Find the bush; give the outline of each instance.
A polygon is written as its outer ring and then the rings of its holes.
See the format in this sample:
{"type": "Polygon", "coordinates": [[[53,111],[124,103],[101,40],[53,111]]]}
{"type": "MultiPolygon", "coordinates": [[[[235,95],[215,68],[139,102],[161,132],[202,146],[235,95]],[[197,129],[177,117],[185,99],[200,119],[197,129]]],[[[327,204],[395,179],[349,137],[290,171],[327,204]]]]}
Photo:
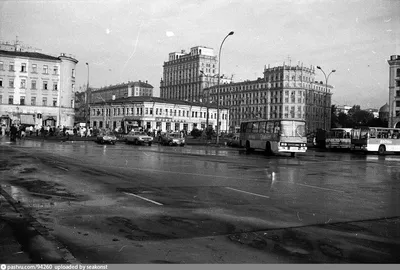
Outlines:
{"type": "Polygon", "coordinates": [[[192,138],[197,138],[201,136],[202,135],[202,131],[200,131],[200,130],[196,128],[192,130],[190,134],[192,136],[194,137],[192,138]]]}

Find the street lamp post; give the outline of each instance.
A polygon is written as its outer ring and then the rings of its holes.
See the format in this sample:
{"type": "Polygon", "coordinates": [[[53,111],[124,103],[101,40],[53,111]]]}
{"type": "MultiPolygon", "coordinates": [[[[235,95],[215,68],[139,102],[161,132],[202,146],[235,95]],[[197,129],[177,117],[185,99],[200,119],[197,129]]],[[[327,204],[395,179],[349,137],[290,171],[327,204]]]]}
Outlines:
{"type": "Polygon", "coordinates": [[[218,63],[218,72],[217,91],[217,131],[216,129],[217,134],[216,143],[218,146],[219,142],[219,129],[220,131],[219,124],[219,111],[220,93],[220,88],[219,90],[220,84],[220,72],[221,56],[221,52],[222,46],[227,37],[234,34],[234,32],[232,31],[228,33],[223,40],[220,46],[219,52],[218,63]]]}
{"type": "Polygon", "coordinates": [[[87,77],[87,81],[86,98],[85,114],[84,116],[86,124],[87,122],[87,118],[89,107],[89,105],[90,101],[89,101],[91,94],[89,90],[89,66],[88,62],[86,62],[88,73],[87,77]]]}
{"type": "Polygon", "coordinates": [[[317,66],[317,69],[321,70],[323,73],[325,77],[325,94],[324,115],[324,130],[326,130],[326,108],[327,102],[326,100],[327,96],[327,92],[328,80],[331,74],[335,72],[336,72],[336,70],[332,70],[328,75],[328,77],[326,74],[320,66],[317,66]]]}

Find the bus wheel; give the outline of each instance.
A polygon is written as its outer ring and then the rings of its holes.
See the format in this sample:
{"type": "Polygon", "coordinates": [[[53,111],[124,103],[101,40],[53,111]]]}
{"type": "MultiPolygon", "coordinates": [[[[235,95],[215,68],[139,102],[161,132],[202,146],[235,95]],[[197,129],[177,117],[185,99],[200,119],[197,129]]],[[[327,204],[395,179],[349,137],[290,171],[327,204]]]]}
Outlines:
{"type": "Polygon", "coordinates": [[[254,149],[250,148],[250,142],[248,141],[246,141],[246,146],[245,147],[247,152],[250,152],[254,149]]]}
{"type": "Polygon", "coordinates": [[[295,152],[291,152],[291,157],[295,157],[295,152]]]}
{"type": "Polygon", "coordinates": [[[386,150],[385,146],[384,145],[380,145],[378,149],[378,154],[380,155],[384,155],[386,150]]]}
{"type": "Polygon", "coordinates": [[[272,153],[271,146],[270,142],[267,142],[266,145],[265,152],[267,155],[271,155],[272,153]]]}

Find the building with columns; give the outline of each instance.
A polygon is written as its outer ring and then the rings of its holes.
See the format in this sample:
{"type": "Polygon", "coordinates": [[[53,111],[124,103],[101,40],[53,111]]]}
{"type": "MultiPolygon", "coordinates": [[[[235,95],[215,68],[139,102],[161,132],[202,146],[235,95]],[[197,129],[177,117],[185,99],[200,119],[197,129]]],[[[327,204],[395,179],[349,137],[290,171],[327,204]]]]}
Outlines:
{"type": "MultiPolygon", "coordinates": [[[[124,132],[128,132],[132,127],[140,127],[146,130],[177,131],[185,130],[189,132],[195,127],[201,130],[206,127],[206,120],[207,112],[209,112],[209,125],[216,129],[217,110],[215,105],[205,106],[201,103],[167,99],[155,97],[143,96],[130,96],[132,97],[120,98],[113,100],[94,102],[90,104],[90,126],[100,128],[106,128],[115,129],[121,127],[124,132]]],[[[221,131],[227,130],[227,122],[228,112],[227,108],[220,108],[220,117],[221,131]]]]}
{"type": "Polygon", "coordinates": [[[400,128],[400,55],[392,55],[388,61],[389,67],[389,127],[393,127],[400,128]]]}
{"type": "MultiPolygon", "coordinates": [[[[282,66],[264,68],[264,77],[256,80],[249,80],[243,82],[220,84],[220,105],[228,107],[229,115],[228,115],[230,131],[237,131],[240,126],[241,121],[252,119],[263,119],[296,118],[306,120],[307,128],[309,134],[315,132],[319,129],[329,130],[331,125],[331,92],[332,86],[326,86],[325,83],[315,81],[315,69],[313,66],[309,67],[305,67],[301,65],[293,66],[283,64],[282,66]]],[[[215,105],[217,101],[217,86],[213,86],[205,90],[215,105]]]]}
{"type": "Polygon", "coordinates": [[[8,44],[1,47],[0,54],[0,105],[1,124],[8,126],[12,123],[29,125],[40,127],[43,125],[58,126],[72,126],[74,123],[74,98],[75,76],[76,65],[78,62],[73,56],[62,53],[58,56],[54,56],[31,51],[25,51],[17,43],[13,45],[8,44]]]}

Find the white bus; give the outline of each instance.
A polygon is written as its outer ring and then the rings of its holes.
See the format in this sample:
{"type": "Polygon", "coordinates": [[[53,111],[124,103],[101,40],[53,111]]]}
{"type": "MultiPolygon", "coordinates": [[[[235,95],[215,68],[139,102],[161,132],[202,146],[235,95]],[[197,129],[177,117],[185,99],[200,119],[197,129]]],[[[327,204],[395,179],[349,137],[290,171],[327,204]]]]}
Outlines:
{"type": "Polygon", "coordinates": [[[398,128],[369,127],[361,127],[359,128],[355,128],[352,130],[351,143],[351,150],[361,150],[367,152],[377,152],[381,155],[385,154],[385,152],[389,151],[393,152],[400,153],[400,129],[398,128]]]}
{"type": "Polygon", "coordinates": [[[278,153],[290,153],[292,157],[299,152],[306,152],[307,148],[307,139],[305,129],[305,120],[281,119],[279,120],[253,120],[241,122],[240,135],[240,146],[245,147],[247,151],[251,151],[255,149],[263,149],[267,154],[278,153]]]}
{"type": "Polygon", "coordinates": [[[326,138],[325,141],[325,145],[327,149],[345,149],[350,150],[351,146],[351,128],[332,128],[328,133],[326,138]]]}

